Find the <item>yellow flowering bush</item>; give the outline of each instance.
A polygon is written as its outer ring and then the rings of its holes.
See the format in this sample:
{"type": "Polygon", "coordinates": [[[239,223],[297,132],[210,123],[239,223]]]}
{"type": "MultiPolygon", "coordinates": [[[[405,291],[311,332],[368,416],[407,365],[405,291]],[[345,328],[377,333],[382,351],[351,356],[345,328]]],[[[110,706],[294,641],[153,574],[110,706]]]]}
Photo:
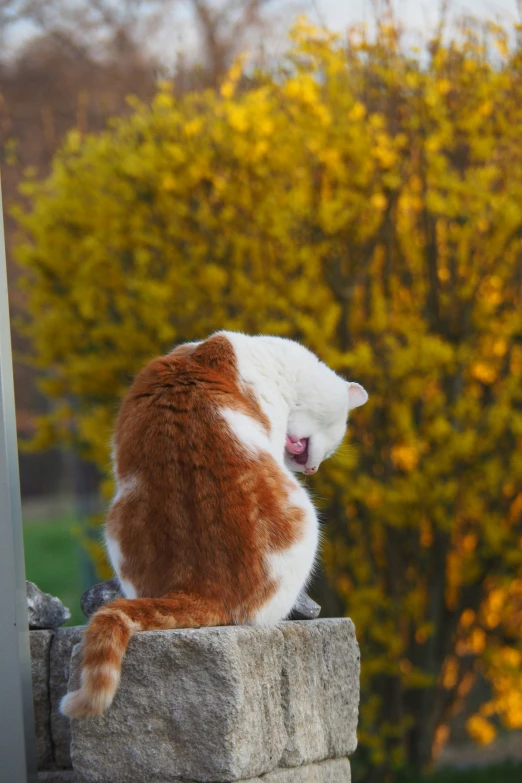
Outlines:
{"type": "Polygon", "coordinates": [[[417,56],[406,51],[394,26],[382,25],[371,41],[360,29],[344,41],[303,21],[295,28],[292,48],[278,73],[251,73],[238,61],[219,91],[205,91],[174,99],[170,84],[161,85],[151,107],[135,103],[133,113],[99,136],[70,135],[45,182],[26,181],[23,189],[31,207],[16,212],[24,238],[18,246],[31,317],[27,326],[47,394],[57,402],[53,413],[41,421],[38,444],[66,436],[104,469],[108,467],[110,434],[117,403],[134,373],[150,358],[179,341],[200,338],[219,328],[287,335],[301,340],[338,371],[365,384],[371,402],[354,417],[351,445],[319,473],[315,486],[326,516],[325,564],[329,582],[321,587],[324,605],[354,618],[362,651],[363,669],[360,740],[376,780],[385,780],[385,771],[406,762],[420,767],[430,762],[437,738],[480,667],[492,680],[496,697],[470,724],[471,733],[490,740],[498,715],[513,727],[522,727],[522,702],[514,694],[520,686],[520,624],[513,626],[522,598],[522,50],[508,51],[504,32],[495,27],[479,37],[471,29],[448,43],[435,39],[417,56]]]}

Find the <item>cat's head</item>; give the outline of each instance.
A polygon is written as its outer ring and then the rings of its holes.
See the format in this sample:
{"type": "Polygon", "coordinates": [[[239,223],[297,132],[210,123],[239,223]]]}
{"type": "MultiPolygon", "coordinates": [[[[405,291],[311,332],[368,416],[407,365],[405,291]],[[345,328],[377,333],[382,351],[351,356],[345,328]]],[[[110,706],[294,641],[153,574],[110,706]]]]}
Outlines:
{"type": "Polygon", "coordinates": [[[343,387],[335,383],[336,388],[324,389],[322,394],[315,400],[307,400],[306,404],[298,405],[290,413],[286,440],[285,461],[288,467],[295,472],[302,472],[308,475],[316,472],[323,461],[333,455],[340,445],[345,435],[349,411],[366,403],[369,395],[359,383],[343,381],[343,387]]]}

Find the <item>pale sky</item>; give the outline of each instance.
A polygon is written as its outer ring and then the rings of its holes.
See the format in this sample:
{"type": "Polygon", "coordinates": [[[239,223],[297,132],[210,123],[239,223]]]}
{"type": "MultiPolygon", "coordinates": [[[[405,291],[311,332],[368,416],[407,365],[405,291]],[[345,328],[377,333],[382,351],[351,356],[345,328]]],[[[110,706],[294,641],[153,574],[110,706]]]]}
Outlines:
{"type": "MultiPolygon", "coordinates": [[[[374,12],[372,0],[276,0],[270,7],[277,20],[271,31],[276,51],[285,48],[286,29],[293,17],[292,9],[297,9],[308,16],[312,22],[323,23],[332,30],[341,32],[351,25],[361,22],[372,23],[374,12]]],[[[180,2],[174,17],[166,18],[161,30],[150,41],[150,49],[161,52],[167,62],[174,61],[176,52],[181,48],[188,54],[194,49],[196,38],[187,4],[180,2]]],[[[518,20],[517,0],[449,0],[450,19],[466,14],[482,19],[500,21],[508,25],[518,20]]],[[[436,25],[441,0],[392,0],[398,20],[409,30],[416,33],[429,33],[436,25]]],[[[30,25],[20,24],[13,27],[4,41],[7,51],[12,52],[34,33],[30,25]]]]}
{"type": "MultiPolygon", "coordinates": [[[[336,29],[341,30],[355,22],[362,21],[370,22],[373,16],[372,0],[314,0],[310,0],[310,17],[315,6],[321,14],[327,26],[336,29]]],[[[451,16],[469,14],[480,18],[499,19],[505,22],[518,20],[516,0],[450,0],[451,16]]],[[[436,0],[395,0],[394,5],[396,9],[398,18],[407,26],[420,30],[424,30],[436,22],[438,9],[441,4],[436,0]]]]}
{"type": "MultiPolygon", "coordinates": [[[[273,54],[283,53],[287,46],[286,32],[297,11],[306,14],[312,22],[322,24],[335,31],[342,32],[352,25],[362,22],[371,25],[374,18],[374,5],[372,0],[277,0],[269,6],[277,20],[270,30],[271,39],[269,48],[273,54]]],[[[477,18],[503,22],[508,25],[518,21],[517,0],[447,0],[451,10],[448,16],[448,22],[463,15],[471,15],[477,18]]],[[[435,29],[438,20],[441,0],[392,0],[398,19],[403,26],[413,33],[428,34],[435,29]]],[[[186,23],[170,25],[166,24],[151,47],[162,53],[166,62],[173,61],[175,49],[182,48],[188,54],[195,45],[195,36],[190,24],[190,18],[185,16],[186,23]]],[[[377,0],[378,5],[383,0],[377,0]]]]}

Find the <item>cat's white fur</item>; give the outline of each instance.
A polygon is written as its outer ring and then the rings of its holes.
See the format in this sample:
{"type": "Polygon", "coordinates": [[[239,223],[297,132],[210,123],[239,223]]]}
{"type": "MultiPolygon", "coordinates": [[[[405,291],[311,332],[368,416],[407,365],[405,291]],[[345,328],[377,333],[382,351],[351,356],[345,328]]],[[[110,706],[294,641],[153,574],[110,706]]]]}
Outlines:
{"type": "Polygon", "coordinates": [[[324,364],[312,353],[296,342],[279,337],[257,336],[253,337],[237,333],[223,332],[233,346],[239,375],[243,383],[254,392],[262,409],[271,423],[270,434],[266,434],[255,420],[230,410],[221,411],[235,437],[250,451],[262,450],[271,454],[294,486],[290,502],[303,510],[305,522],[302,538],[284,552],[272,552],[267,557],[267,568],[278,587],[276,593],[258,612],[253,622],[262,625],[278,623],[290,613],[298,596],[312,574],[319,541],[319,527],[317,513],[306,490],[292,474],[296,472],[315,472],[323,460],[335,451],[344,437],[349,410],[365,403],[369,396],[359,384],[348,383],[324,364]],[[286,451],[286,435],[309,439],[309,457],[305,466],[297,465],[286,451]]]}
{"type": "MultiPolygon", "coordinates": [[[[123,577],[121,573],[122,555],[119,542],[107,535],[107,531],[105,529],[105,545],[107,554],[114,571],[118,577],[123,594],[127,598],[137,598],[137,593],[135,587],[131,582],[123,577]]],[[[121,499],[135,493],[139,490],[139,483],[137,477],[133,476],[119,481],[114,473],[116,482],[116,492],[112,501],[113,506],[121,499]]],[[[112,458],[115,466],[115,451],[113,447],[112,458]]]]}

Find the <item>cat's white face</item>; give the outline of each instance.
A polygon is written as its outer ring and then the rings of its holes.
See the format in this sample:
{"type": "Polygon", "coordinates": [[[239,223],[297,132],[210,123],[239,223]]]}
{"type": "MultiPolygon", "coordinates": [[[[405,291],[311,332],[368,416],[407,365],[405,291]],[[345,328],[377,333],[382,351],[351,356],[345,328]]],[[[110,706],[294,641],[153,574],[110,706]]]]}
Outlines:
{"type": "Polygon", "coordinates": [[[308,475],[316,472],[323,461],[333,455],[344,439],[349,411],[364,404],[368,398],[366,391],[358,383],[346,383],[346,396],[340,400],[329,410],[322,407],[315,410],[301,406],[292,412],[289,417],[285,453],[285,462],[288,468],[295,472],[302,472],[308,475]]]}

